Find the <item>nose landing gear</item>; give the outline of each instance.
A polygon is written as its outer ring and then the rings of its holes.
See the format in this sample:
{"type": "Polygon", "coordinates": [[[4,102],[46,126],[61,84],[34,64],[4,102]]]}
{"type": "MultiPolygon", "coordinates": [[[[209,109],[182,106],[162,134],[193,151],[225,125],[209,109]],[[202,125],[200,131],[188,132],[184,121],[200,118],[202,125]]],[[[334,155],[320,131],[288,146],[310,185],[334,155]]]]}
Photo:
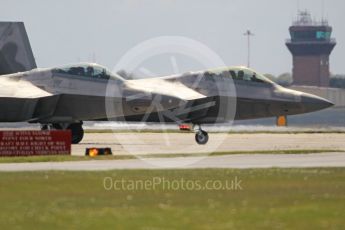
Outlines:
{"type": "Polygon", "coordinates": [[[202,130],[201,126],[199,124],[198,127],[196,130],[195,134],[195,138],[196,142],[200,145],[206,145],[208,143],[209,137],[208,133],[206,131],[202,130]]]}
{"type": "Polygon", "coordinates": [[[209,139],[208,133],[206,131],[200,130],[196,132],[195,137],[196,142],[200,145],[206,145],[209,139]]]}
{"type": "Polygon", "coordinates": [[[180,124],[179,128],[180,128],[181,131],[185,131],[189,132],[194,131],[195,133],[195,138],[196,142],[200,145],[206,145],[208,143],[209,137],[208,133],[206,131],[202,130],[201,126],[197,124],[196,125],[194,124],[192,129],[191,126],[187,124],[180,124]]]}

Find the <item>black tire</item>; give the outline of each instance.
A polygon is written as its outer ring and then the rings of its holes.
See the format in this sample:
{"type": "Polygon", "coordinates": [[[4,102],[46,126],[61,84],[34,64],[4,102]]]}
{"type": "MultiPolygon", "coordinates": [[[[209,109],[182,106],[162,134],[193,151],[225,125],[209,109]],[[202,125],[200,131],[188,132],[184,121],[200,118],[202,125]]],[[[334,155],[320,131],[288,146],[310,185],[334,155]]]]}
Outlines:
{"type": "Polygon", "coordinates": [[[84,134],[84,129],[83,131],[82,124],[80,123],[74,123],[76,124],[72,124],[67,127],[68,130],[71,130],[72,138],[72,144],[76,144],[80,143],[83,138],[84,134]]]}
{"type": "Polygon", "coordinates": [[[196,141],[199,145],[206,145],[208,143],[209,137],[207,132],[202,130],[198,131],[195,135],[195,139],[196,141]]]}
{"type": "Polygon", "coordinates": [[[52,130],[62,130],[62,128],[60,124],[55,123],[53,124],[45,124],[41,126],[41,130],[43,131],[52,130]]]}
{"type": "Polygon", "coordinates": [[[55,124],[52,124],[53,129],[56,130],[62,130],[63,129],[61,125],[57,123],[53,123],[55,124]]]}

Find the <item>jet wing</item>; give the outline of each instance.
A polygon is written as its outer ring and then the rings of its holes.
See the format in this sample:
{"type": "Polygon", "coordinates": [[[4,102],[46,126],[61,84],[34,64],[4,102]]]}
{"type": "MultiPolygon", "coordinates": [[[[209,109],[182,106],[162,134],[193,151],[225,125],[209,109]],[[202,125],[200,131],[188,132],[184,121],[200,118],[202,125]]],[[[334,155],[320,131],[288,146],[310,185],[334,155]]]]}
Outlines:
{"type": "Polygon", "coordinates": [[[28,81],[20,80],[20,78],[12,77],[4,77],[0,79],[0,108],[7,108],[0,111],[0,121],[4,122],[25,121],[30,121],[44,117],[48,117],[54,113],[57,101],[59,96],[52,94],[42,89],[37,87],[28,81]]]}
{"type": "Polygon", "coordinates": [[[129,80],[125,84],[128,89],[143,91],[147,93],[147,94],[168,96],[180,99],[182,101],[186,102],[194,100],[206,98],[206,96],[198,92],[191,88],[190,88],[178,81],[174,82],[163,79],[157,78],[153,78],[151,79],[129,80]]]}
{"type": "MultiPolygon", "coordinates": [[[[126,88],[132,90],[139,92],[145,92],[146,96],[159,96],[159,110],[150,110],[147,106],[143,106],[141,112],[145,113],[156,112],[163,112],[164,116],[174,121],[176,117],[191,116],[197,116],[202,115],[204,111],[216,104],[204,95],[189,87],[179,81],[172,81],[170,78],[169,80],[162,78],[154,78],[150,79],[130,80],[125,82],[126,88]]],[[[155,103],[155,98],[146,97],[149,104],[155,103]]],[[[140,95],[140,94],[135,96],[138,98],[145,98],[145,95],[140,95]]],[[[128,105],[134,107],[138,105],[128,105]]],[[[129,98],[127,95],[127,99],[129,98]]]]}
{"type": "Polygon", "coordinates": [[[30,82],[28,81],[23,80],[19,77],[14,76],[14,77],[9,76],[7,77],[0,78],[0,97],[3,98],[29,98],[27,99],[34,98],[38,98],[52,96],[52,94],[40,88],[39,88],[30,82]]]}

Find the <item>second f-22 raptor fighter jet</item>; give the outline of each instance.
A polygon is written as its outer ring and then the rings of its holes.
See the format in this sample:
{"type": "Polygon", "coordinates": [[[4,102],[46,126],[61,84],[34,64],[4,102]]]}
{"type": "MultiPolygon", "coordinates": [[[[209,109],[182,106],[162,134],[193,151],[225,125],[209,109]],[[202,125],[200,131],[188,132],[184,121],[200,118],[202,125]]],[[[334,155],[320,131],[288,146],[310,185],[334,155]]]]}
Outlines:
{"type": "Polygon", "coordinates": [[[37,68],[23,22],[0,22],[0,122],[22,122],[39,123],[43,129],[54,129],[71,130],[72,136],[72,143],[76,144],[82,140],[84,133],[82,126],[83,121],[98,121],[111,120],[141,122],[174,122],[178,124],[194,124],[195,128],[195,138],[198,144],[207,144],[209,134],[200,127],[204,124],[225,123],[232,120],[251,119],[291,115],[311,112],[327,108],[334,105],[329,101],[313,95],[284,88],[272,82],[260,74],[250,69],[243,67],[228,67],[150,79],[127,80],[99,65],[91,63],[80,64],[54,68],[37,68]]]}

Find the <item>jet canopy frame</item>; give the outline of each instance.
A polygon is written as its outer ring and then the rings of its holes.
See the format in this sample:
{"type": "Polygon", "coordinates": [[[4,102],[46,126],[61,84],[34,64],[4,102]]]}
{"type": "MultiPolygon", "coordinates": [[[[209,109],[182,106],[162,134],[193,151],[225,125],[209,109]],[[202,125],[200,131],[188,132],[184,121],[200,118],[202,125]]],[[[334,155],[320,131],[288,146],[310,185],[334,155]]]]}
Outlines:
{"type": "Polygon", "coordinates": [[[96,79],[111,80],[109,79],[116,80],[123,80],[120,76],[116,75],[111,72],[106,68],[103,66],[96,64],[84,63],[80,63],[82,64],[77,64],[65,66],[53,69],[53,73],[61,74],[62,75],[75,76],[88,78],[92,79],[96,79]]]}
{"type": "Polygon", "coordinates": [[[222,67],[224,68],[219,68],[210,70],[205,73],[206,75],[215,76],[219,75],[222,76],[228,76],[232,78],[234,80],[252,82],[267,84],[271,85],[275,83],[270,80],[263,75],[251,69],[244,67],[222,67]]]}

